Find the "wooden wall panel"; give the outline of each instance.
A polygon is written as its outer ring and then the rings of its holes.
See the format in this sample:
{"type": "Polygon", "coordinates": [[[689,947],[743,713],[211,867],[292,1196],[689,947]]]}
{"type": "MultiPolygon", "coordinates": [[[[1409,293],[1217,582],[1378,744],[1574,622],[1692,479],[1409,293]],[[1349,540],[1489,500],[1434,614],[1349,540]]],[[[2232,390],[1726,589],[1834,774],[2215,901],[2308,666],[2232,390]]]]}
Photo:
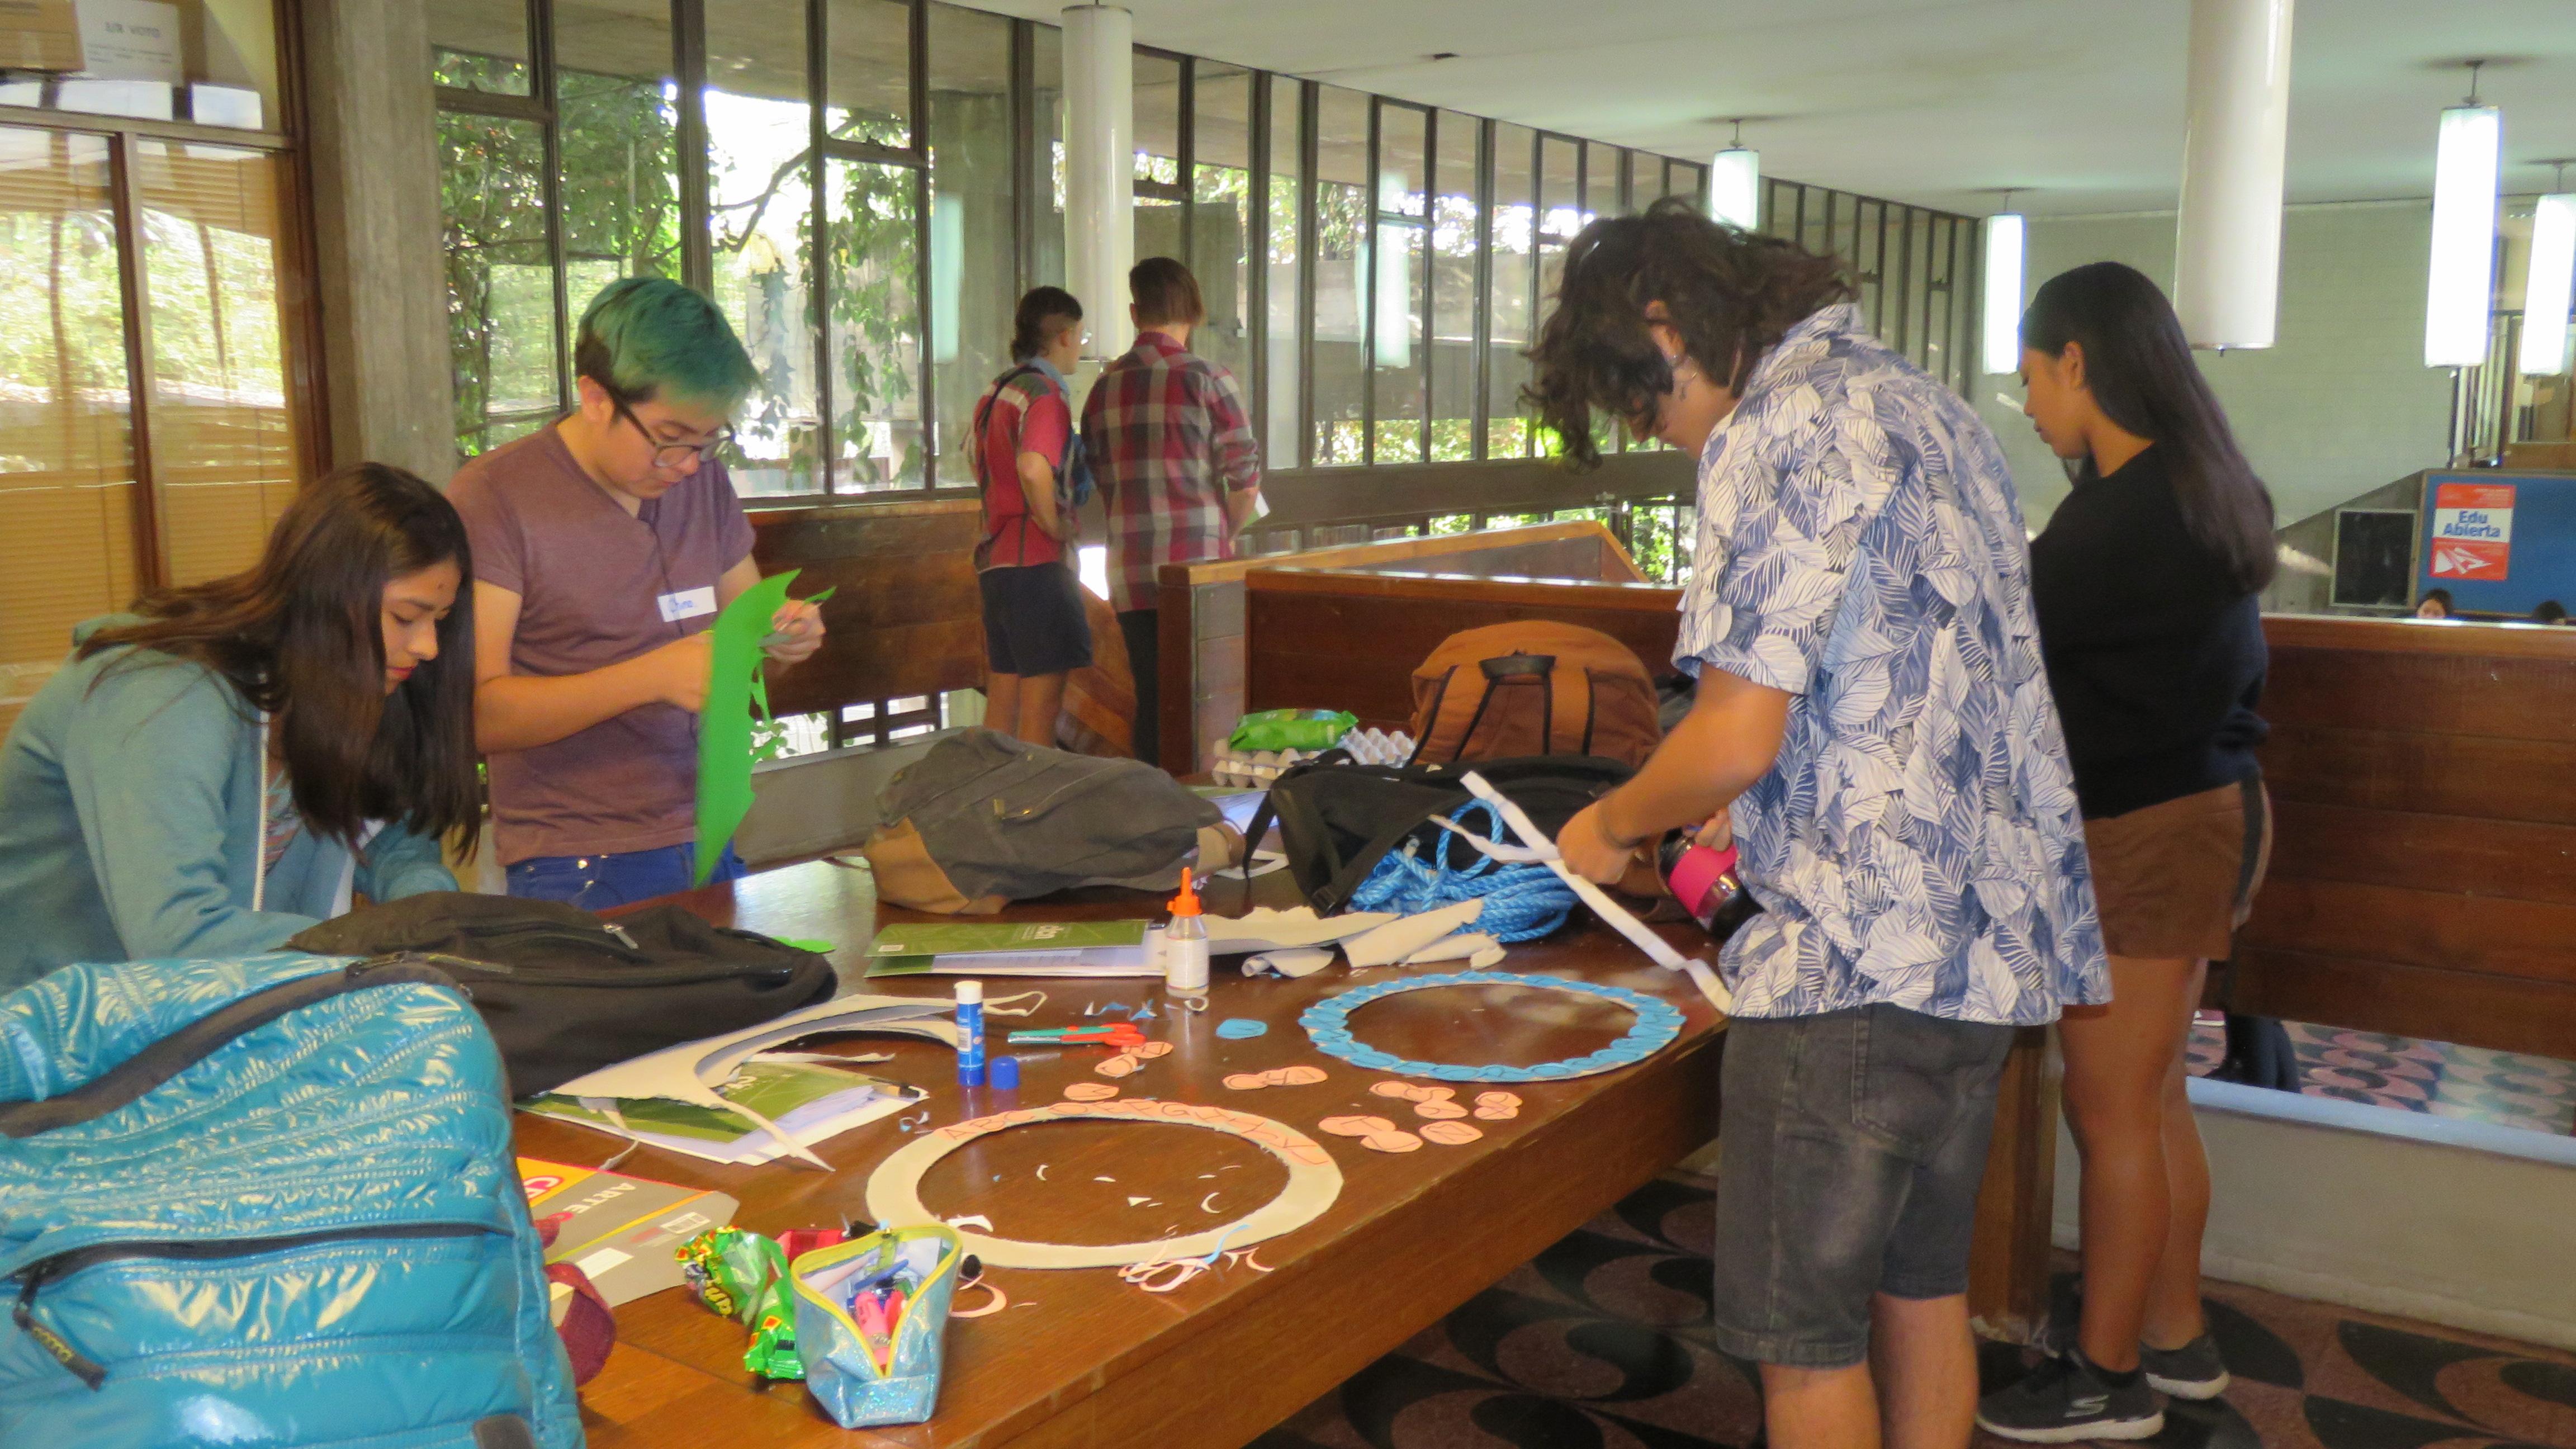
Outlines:
{"type": "Polygon", "coordinates": [[[2261,757],[2277,810],[2272,873],[2243,932],[2227,989],[2234,1008],[2297,1020],[2576,1058],[2576,631],[2435,626],[2392,621],[2276,617],[2265,622],[2273,653],[2263,710],[2274,729],[2261,757]]]}
{"type": "Polygon", "coordinates": [[[972,499],[869,503],[755,513],[755,557],[764,574],[800,569],[792,594],[804,598],[832,587],[836,594],[822,606],[827,642],[813,660],[775,674],[768,688],[773,709],[780,714],[825,711],[848,703],[980,687],[984,674],[981,604],[971,553],[981,531],[978,504],[972,499]]]}

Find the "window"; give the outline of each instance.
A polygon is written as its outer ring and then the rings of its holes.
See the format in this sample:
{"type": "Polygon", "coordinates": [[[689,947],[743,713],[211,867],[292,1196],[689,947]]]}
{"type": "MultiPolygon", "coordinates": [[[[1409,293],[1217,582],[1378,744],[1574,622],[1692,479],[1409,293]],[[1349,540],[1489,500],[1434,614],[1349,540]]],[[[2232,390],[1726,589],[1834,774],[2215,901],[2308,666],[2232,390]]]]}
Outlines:
{"type": "Polygon", "coordinates": [[[1006,367],[1017,300],[1017,233],[1014,218],[1011,23],[1004,17],[937,4],[928,10],[928,83],[931,194],[929,279],[932,370],[939,414],[932,420],[936,473],[945,483],[972,483],[964,448],[974,404],[986,385],[1006,367]]]}
{"type": "Polygon", "coordinates": [[[1430,207],[1430,112],[1384,99],[1377,101],[1376,205],[1372,214],[1369,354],[1371,369],[1372,462],[1419,462],[1425,458],[1429,349],[1425,328],[1428,311],[1430,207]]]}
{"type": "Polygon", "coordinates": [[[1314,466],[1350,465],[1364,462],[1365,377],[1363,360],[1368,254],[1371,97],[1333,86],[1318,86],[1312,156],[1313,278],[1311,377],[1313,426],[1310,459],[1314,466]]]}
{"type": "Polygon", "coordinates": [[[277,103],[273,12],[256,1],[209,8],[180,36],[129,25],[127,54],[88,70],[16,71],[0,81],[0,104],[54,112],[0,128],[0,447],[0,733],[63,660],[73,624],[127,606],[143,591],[236,573],[256,561],[270,526],[312,465],[313,411],[299,379],[312,374],[301,299],[312,285],[289,267],[295,246],[284,201],[291,156],[277,103]],[[206,126],[228,127],[239,140],[209,141],[206,126]]]}
{"type": "Polygon", "coordinates": [[[1475,433],[1477,412],[1478,266],[1485,230],[1481,160],[1484,122],[1450,110],[1437,115],[1429,223],[1431,289],[1428,331],[1430,407],[1429,458],[1433,461],[1462,461],[1478,456],[1475,433]]]}
{"type": "MultiPolygon", "coordinates": [[[[621,275],[672,275],[706,291],[730,317],[760,372],[728,460],[744,495],[784,505],[887,491],[966,488],[965,415],[1005,359],[1013,308],[1025,287],[1065,282],[1062,34],[1052,26],[928,0],[431,0],[459,452],[473,454],[545,425],[575,398],[570,336],[597,289],[621,275]]],[[[1545,452],[1521,405],[1529,347],[1558,287],[1567,246],[1587,222],[1674,195],[1698,204],[1707,181],[1702,164],[1142,47],[1133,56],[1135,255],[1180,257],[1198,278],[1209,313],[1192,346],[1238,375],[1271,471],[1529,458],[1545,452]]],[[[1975,233],[1952,217],[1768,178],[1766,226],[1850,258],[1881,330],[1949,378],[1974,325],[1952,279],[1973,275],[1975,233]]],[[[1083,298],[1103,318],[1126,299],[1083,298]]],[[[1605,450],[1637,446],[1605,425],[1605,450]]]]}
{"type": "Polygon", "coordinates": [[[1193,335],[1191,349],[1248,380],[1251,373],[1251,275],[1253,75],[1239,68],[1205,62],[1192,62],[1190,152],[1193,168],[1185,260],[1200,283],[1207,312],[1206,323],[1193,335]]]}
{"type": "Polygon", "coordinates": [[[1525,418],[1519,394],[1531,375],[1524,350],[1534,341],[1538,282],[1537,272],[1538,224],[1536,180],[1537,134],[1528,128],[1500,122],[1493,127],[1489,312],[1487,457],[1526,457],[1533,451],[1534,435],[1525,418]]]}
{"type": "MultiPolygon", "coordinates": [[[[80,18],[84,26],[107,19],[119,27],[123,43],[111,54],[92,53],[74,34],[32,23],[12,38],[13,64],[0,78],[0,105],[275,133],[281,129],[278,84],[277,15],[268,0],[227,0],[223,3],[124,5],[111,14],[94,2],[80,18]]],[[[22,22],[31,7],[14,6],[13,20],[22,22]]],[[[39,21],[52,6],[36,7],[39,21]]],[[[517,42],[524,56],[524,33],[517,42]]]]}

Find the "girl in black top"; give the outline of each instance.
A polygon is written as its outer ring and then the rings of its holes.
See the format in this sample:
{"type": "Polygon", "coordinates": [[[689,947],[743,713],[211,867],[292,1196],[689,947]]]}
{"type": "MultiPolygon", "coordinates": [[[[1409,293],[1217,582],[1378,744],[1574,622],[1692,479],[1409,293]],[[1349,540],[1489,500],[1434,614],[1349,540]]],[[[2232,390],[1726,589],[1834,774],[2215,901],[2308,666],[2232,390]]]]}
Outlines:
{"type": "Polygon", "coordinates": [[[2267,817],[2253,751],[2266,733],[2256,711],[2267,661],[2257,602],[2277,560],[2271,500],[2240,451],[2166,298],[2137,270],[2108,261],[2073,269],[2041,286],[2022,324],[2026,412],[2076,482],[2031,548],[2031,573],[2044,657],[2075,776],[2115,991],[2109,1006],[2067,1009],[2061,1023],[2067,1115],[2081,1153],[2083,1293],[2080,1330],[2050,1334],[2062,1357],[1982,1404],[1979,1422],[2007,1438],[2145,1438],[2162,1425],[2154,1389],[2197,1399],[2217,1395],[2228,1382],[2201,1316],[2199,1253],[2209,1200],[2208,1170],[2185,1091],[2184,1055],[2209,959],[2223,958],[2260,875],[2267,817]]]}

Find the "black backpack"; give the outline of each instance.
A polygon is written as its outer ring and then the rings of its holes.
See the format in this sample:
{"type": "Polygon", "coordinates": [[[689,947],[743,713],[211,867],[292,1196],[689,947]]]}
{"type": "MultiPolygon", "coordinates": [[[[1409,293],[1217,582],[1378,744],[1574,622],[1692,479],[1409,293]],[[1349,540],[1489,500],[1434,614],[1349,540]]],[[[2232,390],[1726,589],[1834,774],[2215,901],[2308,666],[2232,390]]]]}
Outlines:
{"type": "Polygon", "coordinates": [[[611,922],[561,903],[468,893],[432,892],[369,906],[310,928],[285,945],[319,954],[367,957],[410,952],[440,969],[464,988],[501,1048],[514,1095],[542,1093],[594,1070],[682,1042],[754,1026],[832,995],[838,980],[827,958],[752,932],[716,927],[676,906],[648,907],[611,922]]]}
{"type": "Polygon", "coordinates": [[[1555,755],[1446,764],[1360,765],[1339,749],[1283,772],[1270,788],[1245,837],[1261,841],[1275,816],[1289,870],[1308,903],[1321,915],[1341,909],[1384,856],[1413,840],[1426,852],[1444,848],[1449,833],[1430,823],[1434,817],[1447,817],[1474,798],[1461,780],[1471,769],[1526,812],[1551,838],[1581,809],[1634,774],[1624,762],[1592,756],[1555,755]]]}

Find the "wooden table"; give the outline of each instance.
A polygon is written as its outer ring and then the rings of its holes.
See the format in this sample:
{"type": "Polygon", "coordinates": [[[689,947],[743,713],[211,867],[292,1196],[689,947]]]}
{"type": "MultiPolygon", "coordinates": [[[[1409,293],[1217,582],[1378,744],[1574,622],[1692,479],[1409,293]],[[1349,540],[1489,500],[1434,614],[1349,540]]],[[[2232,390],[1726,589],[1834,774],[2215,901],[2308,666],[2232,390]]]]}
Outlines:
{"type": "MultiPolygon", "coordinates": [[[[1055,1101],[1107,1054],[1091,1049],[1032,1055],[1000,1046],[1004,1027],[1078,1023],[1086,1003],[1155,1001],[1147,1034],[1177,1047],[1119,1084],[1123,1097],[1207,1102],[1276,1119],[1324,1142],[1346,1177],[1338,1202],[1317,1222],[1261,1246],[1256,1259],[1156,1296],[1121,1282],[1114,1270],[987,1270],[1013,1303],[996,1316],[951,1323],[939,1410],[929,1424],[853,1432],[832,1425],[800,1383],[765,1385],[740,1367],[745,1331],[673,1290],[619,1308],[617,1350],[583,1395],[585,1425],[596,1449],[654,1445],[1236,1446],[1276,1424],[1705,1143],[1715,1133],[1721,1019],[1684,983],[1587,918],[1548,941],[1515,947],[1503,970],[1562,974],[1650,992],[1686,1010],[1682,1038],[1637,1067],[1572,1081],[1511,1087],[1526,1104],[1516,1121],[1481,1122],[1483,1141],[1389,1156],[1316,1131],[1321,1118],[1353,1112],[1410,1121],[1409,1106],[1368,1092],[1382,1078],[1317,1053],[1294,1019],[1310,1003],[1354,984],[1340,965],[1301,981],[1247,980],[1222,960],[1206,1015],[1173,1015],[1155,981],[1035,981],[1051,998],[1033,1019],[991,1022],[993,1047],[1023,1056],[1018,1091],[962,1090],[945,1047],[896,1035],[839,1037],[833,1049],[894,1054],[872,1071],[929,1088],[930,1125],[1055,1101]],[[1244,1092],[1221,1087],[1224,1074],[1302,1063],[1327,1068],[1325,1084],[1244,1092]],[[1266,1021],[1267,1034],[1238,1042],[1213,1034],[1229,1016],[1266,1021]]],[[[999,1236],[1070,1242],[1136,1241],[1234,1220],[1276,1192],[1285,1169],[1248,1141],[1189,1127],[1069,1122],[1007,1129],[951,1153],[923,1181],[923,1200],[939,1215],[987,1214],[999,1236]]],[[[1527,988],[1461,989],[1378,1001],[1353,1016],[1363,1041],[1420,1060],[1530,1063],[1590,1052],[1626,1028],[1630,1015],[1608,1003],[1527,988]]],[[[642,1147],[620,1170],[725,1191],[741,1201],[738,1224],[770,1234],[864,1215],[866,1180],[878,1161],[909,1138],[888,1118],[822,1144],[834,1172],[778,1164],[735,1169],[642,1147]]],[[[789,937],[831,940],[853,986],[879,913],[866,872],[818,861],[675,897],[711,920],[789,937]]],[[[603,1134],[521,1114],[516,1145],[527,1157],[597,1164],[615,1148],[603,1134]]],[[[1013,912],[1035,920],[1151,916],[1159,903],[1141,894],[1096,890],[1013,912]]],[[[949,995],[951,977],[870,983],[881,993],[949,995]]],[[[1258,882],[1261,904],[1290,905],[1294,890],[1279,874],[1258,882]]],[[[1710,948],[1684,926],[1670,933],[1683,950],[1710,948]]],[[[1235,906],[1222,886],[1211,908],[1235,906]]]]}

